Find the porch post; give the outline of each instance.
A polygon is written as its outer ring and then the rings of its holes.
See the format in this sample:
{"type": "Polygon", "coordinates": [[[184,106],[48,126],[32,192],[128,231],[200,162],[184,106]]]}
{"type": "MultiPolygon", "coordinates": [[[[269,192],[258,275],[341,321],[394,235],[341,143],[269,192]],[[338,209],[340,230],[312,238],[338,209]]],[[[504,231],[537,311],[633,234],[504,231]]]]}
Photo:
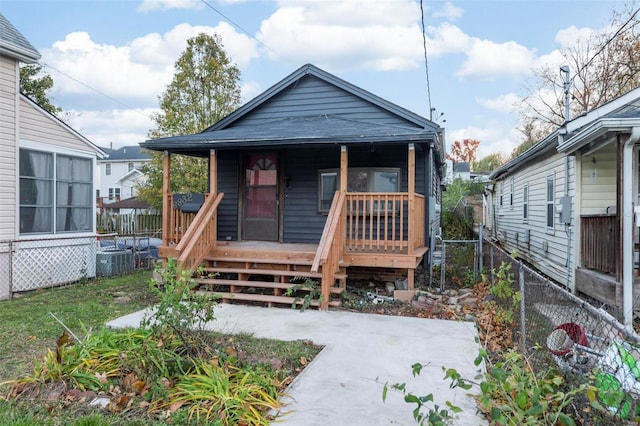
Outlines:
{"type": "Polygon", "coordinates": [[[340,189],[339,187],[340,192],[347,192],[348,165],[348,153],[346,145],[342,145],[340,152],[340,189]]]}
{"type": "MultiPolygon", "coordinates": [[[[162,192],[163,196],[162,231],[162,245],[166,248],[169,246],[170,230],[172,210],[170,188],[170,156],[169,152],[165,150],[163,160],[163,185],[162,192]]],[[[162,261],[166,263],[166,257],[162,261]]]]}
{"type": "Polygon", "coordinates": [[[216,150],[211,148],[209,159],[209,190],[210,196],[215,196],[217,193],[217,163],[216,150]]]}
{"type": "MultiPolygon", "coordinates": [[[[413,254],[415,250],[416,230],[415,203],[415,145],[411,142],[408,146],[408,211],[409,217],[408,240],[408,254],[413,254]]],[[[413,291],[414,285],[414,270],[411,268],[408,272],[408,289],[413,291]]]]}
{"type": "Polygon", "coordinates": [[[632,328],[633,324],[633,266],[634,256],[633,247],[634,235],[633,186],[634,173],[633,156],[634,146],[640,139],[640,127],[633,127],[631,133],[624,144],[623,153],[623,185],[624,183],[622,220],[623,231],[623,282],[623,307],[624,323],[628,328],[632,328]]]}

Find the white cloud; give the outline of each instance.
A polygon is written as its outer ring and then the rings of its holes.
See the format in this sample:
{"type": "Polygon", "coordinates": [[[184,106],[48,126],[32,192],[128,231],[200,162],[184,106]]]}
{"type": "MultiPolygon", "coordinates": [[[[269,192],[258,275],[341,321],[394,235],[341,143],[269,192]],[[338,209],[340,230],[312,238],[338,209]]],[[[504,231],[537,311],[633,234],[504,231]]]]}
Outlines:
{"type": "Polygon", "coordinates": [[[524,75],[530,72],[535,57],[533,51],[515,42],[511,41],[503,43],[497,43],[487,40],[474,39],[470,49],[466,52],[467,58],[456,73],[459,78],[477,77],[484,78],[495,78],[499,77],[524,75]]]}
{"type": "Polygon", "coordinates": [[[56,88],[60,93],[87,94],[96,95],[87,86],[93,87],[109,96],[120,99],[135,99],[149,106],[156,104],[158,95],[162,93],[173,77],[174,63],[186,47],[186,40],[202,32],[219,34],[225,49],[232,61],[242,68],[248,64],[250,60],[258,56],[257,42],[246,35],[238,33],[228,23],[222,22],[215,27],[195,26],[181,23],[165,34],[152,33],[135,39],[125,45],[119,46],[95,43],[87,32],[69,33],[64,40],[55,42],[51,48],[42,50],[44,62],[72,78],[56,77],[56,88]]]}
{"type": "Polygon", "coordinates": [[[510,123],[489,122],[486,127],[479,127],[471,126],[464,128],[455,129],[451,131],[447,130],[447,150],[455,140],[461,141],[468,138],[475,139],[480,141],[476,158],[480,159],[488,155],[495,153],[501,153],[505,156],[509,156],[515,147],[521,143],[521,138],[518,132],[512,127],[507,126],[510,123]]]}
{"type": "Polygon", "coordinates": [[[575,26],[571,26],[569,27],[558,31],[556,35],[555,40],[562,48],[566,48],[575,47],[579,43],[587,39],[596,32],[592,29],[587,27],[578,28],[575,26]]]}
{"type": "Polygon", "coordinates": [[[443,18],[451,20],[459,19],[463,15],[464,11],[463,9],[454,5],[450,2],[445,2],[440,10],[438,10],[433,13],[433,17],[438,18],[443,18]]]}
{"type": "Polygon", "coordinates": [[[522,97],[512,92],[506,94],[498,96],[494,98],[476,98],[476,102],[482,106],[490,110],[508,113],[513,113],[522,101],[522,97]]]}
{"type": "Polygon", "coordinates": [[[417,19],[419,12],[417,4],[409,0],[381,1],[359,0],[346,0],[339,2],[332,2],[330,7],[321,2],[305,2],[290,0],[281,0],[277,11],[262,23],[257,37],[267,46],[267,53],[271,59],[297,65],[306,62],[312,62],[331,69],[358,68],[381,70],[403,70],[419,67],[422,50],[421,34],[417,19]]]}
{"type": "Polygon", "coordinates": [[[96,145],[103,147],[109,147],[111,143],[115,149],[127,145],[136,145],[146,140],[148,131],[155,126],[150,117],[153,112],[158,111],[154,109],[148,108],[139,110],[126,110],[118,109],[102,111],[94,110],[85,111],[71,110],[69,112],[72,117],[71,122],[72,127],[96,145]]]}
{"type": "Polygon", "coordinates": [[[261,86],[258,82],[252,81],[247,81],[242,83],[241,88],[241,95],[243,103],[248,101],[252,99],[258,95],[262,92],[261,86]]]}
{"type": "Polygon", "coordinates": [[[203,7],[203,3],[199,0],[142,0],[142,1],[137,10],[141,12],[147,12],[155,10],[185,9],[189,9],[198,10],[203,7]]]}

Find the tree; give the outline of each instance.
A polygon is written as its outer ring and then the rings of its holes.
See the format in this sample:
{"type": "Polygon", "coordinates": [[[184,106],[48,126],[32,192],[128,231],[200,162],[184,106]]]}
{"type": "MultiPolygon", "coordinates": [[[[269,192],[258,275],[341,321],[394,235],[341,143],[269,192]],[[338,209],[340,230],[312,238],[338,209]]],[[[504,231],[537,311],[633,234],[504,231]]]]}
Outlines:
{"type": "Polygon", "coordinates": [[[500,166],[504,163],[504,159],[501,153],[494,153],[488,155],[477,161],[473,161],[473,170],[477,172],[481,171],[485,172],[492,171],[500,166]]]}
{"type": "Polygon", "coordinates": [[[455,162],[467,162],[471,165],[475,160],[477,151],[480,141],[473,139],[465,139],[461,142],[455,140],[451,147],[450,152],[446,154],[446,158],[455,162]]]}
{"type": "MultiPolygon", "coordinates": [[[[623,11],[614,11],[609,26],[610,30],[593,34],[579,41],[575,45],[561,49],[560,53],[571,74],[570,100],[570,115],[574,117],[604,104],[640,85],[640,9],[633,10],[628,7],[623,11]]],[[[564,103],[565,98],[564,75],[556,65],[547,65],[534,69],[532,82],[527,88],[529,94],[522,104],[519,129],[528,148],[565,122],[564,103]]],[[[513,154],[520,153],[527,149],[517,148],[513,154]]]]}
{"type": "Polygon", "coordinates": [[[21,65],[20,72],[20,91],[27,96],[32,99],[51,114],[56,115],[63,110],[59,107],[53,105],[48,93],[52,88],[54,84],[52,77],[48,74],[43,72],[41,65],[37,64],[21,65]]]}
{"type": "MultiPolygon", "coordinates": [[[[157,127],[149,132],[149,137],[154,138],[199,133],[236,109],[240,102],[240,71],[226,54],[219,36],[202,33],[186,41],[188,46],[174,65],[175,73],[172,81],[163,94],[159,97],[161,112],[152,115],[157,127]]],[[[208,190],[206,159],[173,155],[171,163],[171,192],[204,192],[208,190]]],[[[139,196],[158,209],[162,204],[163,153],[152,153],[152,161],[145,165],[142,171],[148,175],[147,183],[139,189],[139,196]]]]}

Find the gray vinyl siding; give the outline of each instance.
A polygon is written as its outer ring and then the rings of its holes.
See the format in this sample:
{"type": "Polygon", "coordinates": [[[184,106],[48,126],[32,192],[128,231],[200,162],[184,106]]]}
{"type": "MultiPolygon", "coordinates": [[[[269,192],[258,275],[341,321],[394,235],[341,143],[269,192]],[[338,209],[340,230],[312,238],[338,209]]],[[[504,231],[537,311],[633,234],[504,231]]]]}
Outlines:
{"type": "Polygon", "coordinates": [[[271,99],[266,103],[256,108],[245,116],[234,122],[230,127],[238,127],[249,126],[286,118],[313,115],[334,115],[339,114],[341,118],[376,123],[417,127],[415,123],[410,122],[361,98],[313,76],[306,76],[271,99]]]}
{"type": "Polygon", "coordinates": [[[608,208],[608,213],[613,214],[616,210],[616,194],[617,180],[616,176],[618,163],[616,150],[617,145],[612,143],[599,150],[592,155],[581,157],[581,210],[580,214],[585,215],[606,214],[608,208]]]}
{"type": "Polygon", "coordinates": [[[18,63],[13,59],[0,55],[0,240],[14,239],[16,227],[16,190],[17,186],[16,179],[17,149],[17,123],[18,63]]]}
{"type": "Polygon", "coordinates": [[[238,152],[234,151],[217,151],[218,183],[218,191],[225,194],[218,208],[218,240],[225,240],[228,238],[232,240],[238,240],[238,186],[239,178],[238,174],[239,160],[238,152]]]}
{"type": "Polygon", "coordinates": [[[519,169],[512,174],[501,176],[496,182],[494,198],[495,213],[495,235],[507,252],[515,254],[530,263],[539,270],[561,284],[572,284],[574,261],[571,250],[568,254],[568,245],[575,242],[575,222],[568,226],[559,223],[559,216],[556,209],[560,198],[565,195],[565,188],[571,198],[572,214],[575,207],[575,157],[569,157],[568,182],[566,182],[565,165],[565,156],[561,154],[554,154],[519,169]],[[547,209],[546,192],[548,175],[554,177],[554,203],[553,230],[546,227],[546,213],[547,209]],[[529,188],[528,219],[523,220],[523,189],[526,184],[529,188]],[[512,177],[513,179],[514,196],[513,208],[509,202],[512,177]],[[503,187],[503,206],[499,207],[500,188],[503,187]],[[524,234],[529,230],[529,243],[524,242],[524,234]],[[547,246],[546,252],[542,249],[546,240],[547,246]],[[571,243],[568,238],[571,234],[571,243]]]}

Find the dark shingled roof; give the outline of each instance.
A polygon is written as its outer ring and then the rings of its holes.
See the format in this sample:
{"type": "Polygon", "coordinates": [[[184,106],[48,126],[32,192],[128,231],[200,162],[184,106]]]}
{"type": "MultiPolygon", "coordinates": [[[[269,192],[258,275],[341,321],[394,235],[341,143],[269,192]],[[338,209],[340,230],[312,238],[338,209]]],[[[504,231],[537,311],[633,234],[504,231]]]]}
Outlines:
{"type": "Polygon", "coordinates": [[[455,173],[459,173],[470,172],[470,164],[467,162],[454,162],[453,165],[453,172],[455,173]]]}
{"type": "Polygon", "coordinates": [[[36,62],[40,59],[41,55],[25,37],[0,13],[0,54],[14,58],[25,63],[32,63],[36,62]]]}
{"type": "Polygon", "coordinates": [[[274,121],[250,127],[231,128],[197,134],[159,139],[153,141],[169,148],[184,148],[185,152],[205,146],[215,148],[225,148],[237,146],[255,146],[264,145],[267,140],[271,146],[280,145],[313,144],[317,145],[342,143],[377,142],[411,141],[420,142],[434,140],[434,131],[410,127],[375,124],[351,120],[333,116],[322,115],[294,117],[274,121]]]}
{"type": "Polygon", "coordinates": [[[150,156],[149,152],[140,147],[141,146],[134,145],[130,146],[126,146],[116,149],[102,148],[104,152],[108,153],[108,158],[103,159],[103,161],[121,161],[144,160],[149,160],[150,156]]]}

